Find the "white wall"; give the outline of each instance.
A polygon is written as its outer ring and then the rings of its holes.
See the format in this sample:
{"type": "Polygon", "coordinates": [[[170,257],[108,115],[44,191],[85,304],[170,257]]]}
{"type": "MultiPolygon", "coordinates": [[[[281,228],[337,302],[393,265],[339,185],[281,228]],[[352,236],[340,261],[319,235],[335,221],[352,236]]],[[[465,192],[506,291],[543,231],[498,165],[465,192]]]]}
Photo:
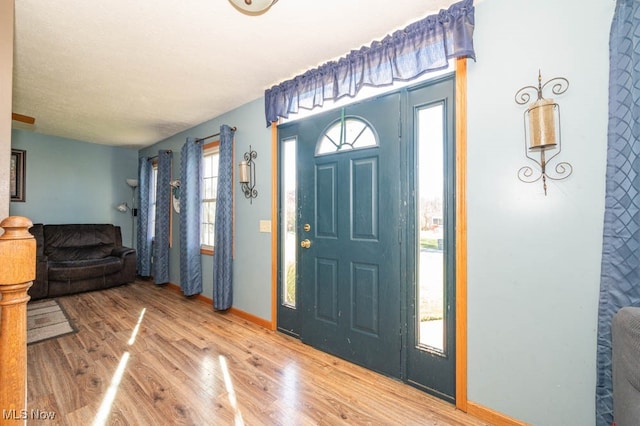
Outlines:
{"type": "Polygon", "coordinates": [[[596,329],[604,203],[607,122],[608,40],[615,1],[584,2],[579,0],[489,0],[476,5],[476,29],[474,37],[477,63],[469,62],[468,77],[468,399],[518,419],[537,425],[594,425],[596,329]],[[566,94],[554,97],[561,107],[563,149],[558,159],[572,163],[575,172],[567,180],[549,183],[548,196],[544,196],[541,183],[524,184],[515,176],[520,167],[530,163],[524,156],[523,137],[523,107],[513,102],[516,91],[524,85],[536,85],[539,68],[544,81],[559,76],[567,78],[571,84],[566,94]]]}
{"type": "Polygon", "coordinates": [[[9,213],[9,168],[11,144],[11,126],[12,121],[10,117],[12,102],[13,61],[14,19],[14,0],[0,0],[0,165],[0,201],[0,220],[4,219],[9,213]]]}

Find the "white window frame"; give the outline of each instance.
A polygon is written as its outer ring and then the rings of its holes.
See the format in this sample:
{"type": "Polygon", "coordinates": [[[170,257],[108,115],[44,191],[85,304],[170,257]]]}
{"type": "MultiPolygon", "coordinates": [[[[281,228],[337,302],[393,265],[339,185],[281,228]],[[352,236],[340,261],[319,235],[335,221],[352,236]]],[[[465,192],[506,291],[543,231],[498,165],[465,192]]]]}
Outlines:
{"type": "Polygon", "coordinates": [[[153,241],[155,238],[155,231],[156,209],[157,189],[158,163],[157,161],[152,161],[152,178],[150,184],[150,192],[151,196],[150,207],[151,229],[151,237],[153,241]]]}
{"type": "Polygon", "coordinates": [[[202,196],[201,205],[202,211],[200,243],[201,241],[201,252],[204,254],[213,254],[215,233],[214,232],[214,222],[205,221],[206,219],[205,210],[207,203],[215,203],[217,198],[205,198],[206,196],[207,180],[212,180],[217,187],[217,176],[219,153],[219,141],[215,141],[203,146],[203,165],[202,188],[202,196]],[[205,162],[209,160],[215,161],[215,167],[211,167],[211,170],[216,172],[216,175],[206,176],[207,168],[205,162]],[[206,231],[207,227],[210,231],[206,231]]]}

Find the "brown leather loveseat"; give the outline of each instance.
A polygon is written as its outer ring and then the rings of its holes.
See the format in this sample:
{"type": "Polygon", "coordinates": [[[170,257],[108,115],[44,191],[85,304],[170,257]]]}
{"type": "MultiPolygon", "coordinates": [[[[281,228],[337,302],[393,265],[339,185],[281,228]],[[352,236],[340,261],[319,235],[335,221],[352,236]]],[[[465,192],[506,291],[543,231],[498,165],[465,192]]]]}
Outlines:
{"type": "Polygon", "coordinates": [[[36,239],[36,277],[29,291],[32,300],[112,287],[134,281],[136,277],[136,253],[134,249],[122,246],[121,228],[110,224],[75,224],[53,225],[34,224],[30,231],[36,239]]]}

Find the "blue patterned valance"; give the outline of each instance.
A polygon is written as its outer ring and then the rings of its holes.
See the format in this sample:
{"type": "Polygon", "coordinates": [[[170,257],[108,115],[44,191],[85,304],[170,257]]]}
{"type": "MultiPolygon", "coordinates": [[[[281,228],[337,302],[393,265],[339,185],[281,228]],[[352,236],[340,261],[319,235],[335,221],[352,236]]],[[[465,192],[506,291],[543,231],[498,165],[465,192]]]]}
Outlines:
{"type": "Polygon", "coordinates": [[[267,126],[281,118],[287,118],[290,113],[296,113],[300,108],[309,109],[323,105],[324,100],[337,100],[345,96],[353,97],[365,86],[377,87],[390,85],[395,81],[406,81],[416,78],[425,73],[446,68],[450,58],[467,57],[475,59],[472,36],[474,29],[474,8],[472,0],[462,0],[436,15],[429,16],[387,36],[382,40],[361,48],[336,61],[329,62],[292,79],[281,83],[265,91],[265,110],[267,126]]]}

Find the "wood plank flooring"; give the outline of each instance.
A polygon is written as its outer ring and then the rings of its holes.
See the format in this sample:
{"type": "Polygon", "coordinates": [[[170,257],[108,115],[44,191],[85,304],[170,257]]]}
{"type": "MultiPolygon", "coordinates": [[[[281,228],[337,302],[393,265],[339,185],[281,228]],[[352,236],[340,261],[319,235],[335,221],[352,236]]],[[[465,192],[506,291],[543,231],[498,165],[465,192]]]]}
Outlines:
{"type": "Polygon", "coordinates": [[[184,297],[171,289],[142,281],[116,288],[57,298],[80,332],[28,346],[28,424],[37,424],[52,412],[56,416],[45,424],[84,425],[94,424],[143,425],[175,424],[196,425],[331,425],[335,424],[406,425],[480,425],[484,423],[457,410],[452,406],[409,386],[314,349],[292,338],[262,328],[230,314],[215,313],[206,303],[184,297]]]}

